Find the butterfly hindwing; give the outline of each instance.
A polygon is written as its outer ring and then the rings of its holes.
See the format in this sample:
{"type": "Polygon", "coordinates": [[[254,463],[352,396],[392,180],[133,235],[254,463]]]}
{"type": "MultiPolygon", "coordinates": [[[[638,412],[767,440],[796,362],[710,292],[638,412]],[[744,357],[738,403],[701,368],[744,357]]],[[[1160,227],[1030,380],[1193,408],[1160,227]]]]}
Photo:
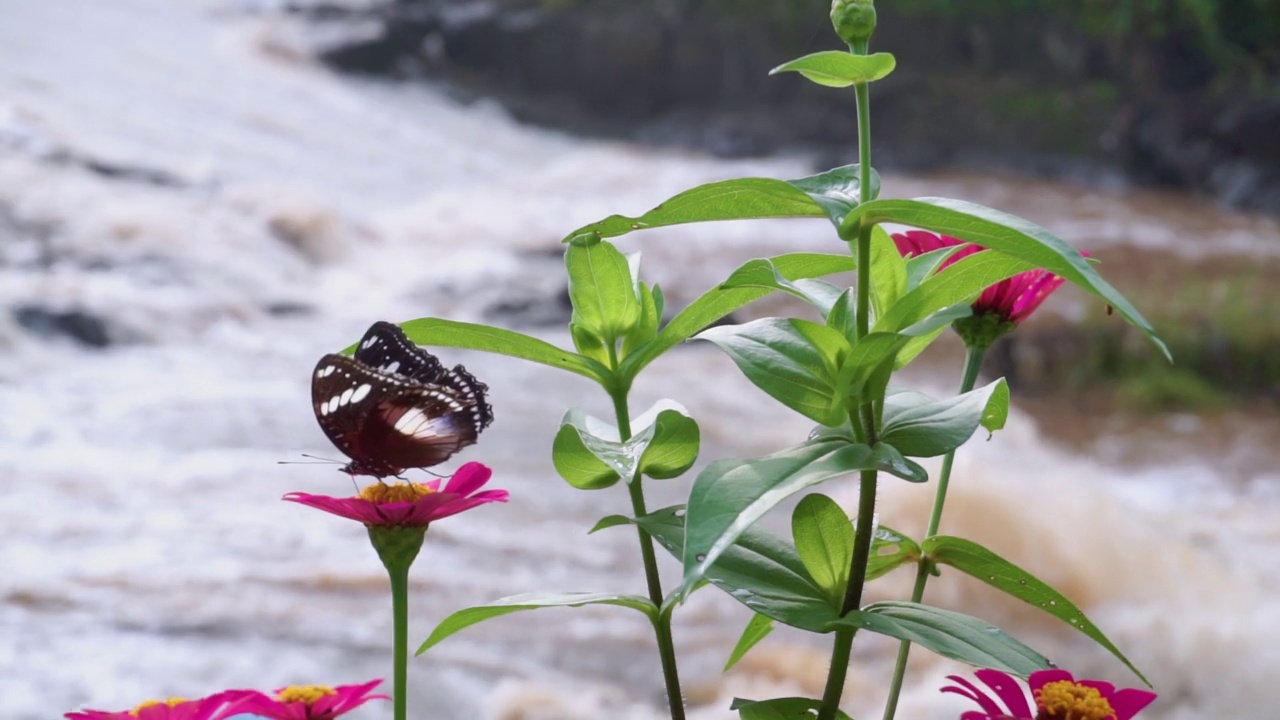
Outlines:
{"type": "Polygon", "coordinates": [[[424,383],[437,383],[447,372],[435,356],[410,341],[398,325],[379,320],[368,329],[357,348],[354,357],[368,366],[389,374],[398,375],[424,383]]]}

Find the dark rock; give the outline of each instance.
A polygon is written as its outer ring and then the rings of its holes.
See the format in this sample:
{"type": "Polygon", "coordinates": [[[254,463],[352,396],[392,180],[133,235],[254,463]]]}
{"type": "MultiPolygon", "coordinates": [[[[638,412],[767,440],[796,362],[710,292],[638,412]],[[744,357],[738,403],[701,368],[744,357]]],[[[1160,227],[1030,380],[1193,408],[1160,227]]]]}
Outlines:
{"type": "Polygon", "coordinates": [[[313,305],[303,302],[287,300],[283,300],[269,303],[264,306],[264,310],[269,314],[276,317],[293,317],[314,315],[316,309],[313,305]]]}
{"type": "MultiPolygon", "coordinates": [[[[1257,94],[1239,82],[1219,84],[1214,61],[1183,29],[1147,43],[1112,42],[1063,22],[1054,13],[1035,9],[965,15],[916,13],[884,4],[875,46],[897,50],[901,63],[894,75],[875,85],[875,127],[878,168],[922,170],[950,166],[996,166],[1041,174],[1114,178],[1121,172],[1141,182],[1195,190],[1235,206],[1279,212],[1274,196],[1280,191],[1280,101],[1257,94]]],[[[703,1],[627,2],[620,0],[562,3],[533,0],[396,0],[346,16],[327,10],[327,22],[345,22],[363,29],[318,51],[323,61],[343,70],[403,77],[425,74],[471,92],[498,97],[518,120],[586,133],[698,148],[726,157],[764,156],[787,146],[846,151],[855,110],[849,93],[834,93],[792,76],[765,78],[780,60],[839,45],[817,13],[827,3],[817,0],[769,5],[703,1]]]]}
{"type": "Polygon", "coordinates": [[[100,317],[82,310],[54,310],[40,305],[24,304],[11,309],[12,316],[19,326],[35,334],[47,337],[65,337],[89,348],[104,348],[112,345],[112,338],[106,322],[100,317]]]}

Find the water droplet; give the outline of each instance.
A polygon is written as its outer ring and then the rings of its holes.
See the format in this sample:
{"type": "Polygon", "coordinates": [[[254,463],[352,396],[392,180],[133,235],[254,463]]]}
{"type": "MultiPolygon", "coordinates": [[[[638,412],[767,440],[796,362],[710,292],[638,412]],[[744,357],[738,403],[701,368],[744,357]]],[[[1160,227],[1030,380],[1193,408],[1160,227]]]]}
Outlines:
{"type": "Polygon", "coordinates": [[[695,556],[695,561],[701,563],[706,561],[707,557],[705,553],[700,553],[695,556]]]}
{"type": "Polygon", "coordinates": [[[685,517],[686,513],[686,508],[679,508],[674,511],[673,514],[676,517],[681,518],[685,517]]]}
{"type": "Polygon", "coordinates": [[[990,575],[989,578],[989,580],[994,581],[996,580],[996,576],[994,575],[990,575]]]}
{"type": "Polygon", "coordinates": [[[1021,585],[1025,586],[1027,585],[1027,581],[1024,579],[1023,579],[1019,581],[1021,585]]]}
{"type": "Polygon", "coordinates": [[[1072,618],[1068,621],[1073,625],[1078,624],[1079,620],[1078,618],[1072,618]]]}
{"type": "Polygon", "coordinates": [[[1048,604],[1051,606],[1056,606],[1056,600],[1050,600],[1048,604]]]}

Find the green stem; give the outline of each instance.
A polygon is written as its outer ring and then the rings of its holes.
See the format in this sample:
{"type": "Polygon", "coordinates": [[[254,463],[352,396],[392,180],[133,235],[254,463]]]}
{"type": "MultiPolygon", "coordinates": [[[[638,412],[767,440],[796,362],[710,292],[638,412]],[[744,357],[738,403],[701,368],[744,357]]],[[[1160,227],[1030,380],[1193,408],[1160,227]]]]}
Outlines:
{"type": "MultiPolygon", "coordinates": [[[[925,538],[935,536],[939,529],[955,454],[954,450],[945,455],[938,482],[929,523],[925,538]]],[[[900,644],[883,720],[893,720],[901,692],[911,645],[907,640],[900,644]]],[[[986,350],[970,346],[968,350],[965,368],[959,392],[962,394],[971,391],[975,386],[986,350]]],[[[910,602],[917,603],[922,601],[930,572],[930,563],[927,557],[922,557],[918,563],[916,578],[910,602]]]]}
{"type": "Polygon", "coordinates": [[[409,567],[407,563],[402,567],[388,567],[391,584],[393,611],[394,657],[393,703],[394,703],[394,720],[406,720],[407,716],[408,604],[408,575],[409,567]]]}
{"type": "MultiPolygon", "coordinates": [[[[859,505],[854,550],[849,580],[842,607],[842,615],[860,607],[872,543],[878,472],[874,470],[861,472],[859,505]]],[[[851,629],[839,629],[835,634],[831,663],[817,720],[834,720],[838,712],[848,668],[855,631],[851,629]]],[[[853,248],[857,259],[857,309],[856,326],[858,338],[865,337],[869,332],[870,264],[871,225],[860,228],[853,248]]],[[[869,88],[866,82],[854,85],[857,104],[860,178],[859,193],[860,202],[871,201],[871,181],[869,88]]],[[[855,428],[861,427],[860,438],[872,446],[877,441],[874,402],[866,402],[850,415],[855,428]]],[[[849,45],[854,55],[865,55],[869,48],[866,40],[849,45]]]]}
{"type": "MultiPolygon", "coordinates": [[[[654,622],[655,632],[672,720],[685,720],[685,714],[669,614],[660,612],[654,622]]],[[[646,577],[649,597],[656,607],[661,608],[664,600],[653,541],[647,532],[637,525],[637,530],[646,577]]],[[[614,405],[620,440],[624,443],[632,437],[626,387],[609,391],[614,405]]],[[[647,514],[641,475],[637,475],[629,479],[628,486],[634,516],[638,518],[647,514]]]]}

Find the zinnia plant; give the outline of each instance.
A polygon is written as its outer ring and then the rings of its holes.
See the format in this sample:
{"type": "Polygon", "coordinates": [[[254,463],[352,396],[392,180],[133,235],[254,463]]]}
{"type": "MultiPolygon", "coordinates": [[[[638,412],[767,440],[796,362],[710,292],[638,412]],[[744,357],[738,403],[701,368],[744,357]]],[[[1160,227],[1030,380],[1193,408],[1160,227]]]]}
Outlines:
{"type": "MultiPolygon", "coordinates": [[[[1035,269],[1016,274],[984,289],[971,306],[972,315],[956,319],[951,325],[966,345],[966,362],[959,389],[961,395],[972,391],[979,376],[986,351],[997,338],[1013,330],[1043,304],[1054,291],[1063,285],[1065,279],[1044,269],[1035,269]]],[[[896,247],[904,258],[913,258],[951,249],[935,271],[940,273],[964,259],[985,251],[983,247],[955,237],[919,230],[891,235],[896,247]]],[[[955,449],[945,454],[935,490],[935,497],[925,538],[938,534],[954,462],[955,449]]],[[[910,650],[910,642],[904,640],[901,644],[889,693],[887,717],[891,718],[900,694],[910,650]]],[[[918,566],[911,602],[921,602],[931,573],[929,562],[922,561],[918,566]]]]}
{"type": "Polygon", "coordinates": [[[367,527],[370,540],[389,575],[392,595],[394,646],[394,711],[396,720],[407,718],[407,683],[408,573],[421,548],[430,523],[491,502],[507,502],[509,495],[506,490],[480,490],[491,478],[492,470],[483,464],[471,462],[460,467],[442,488],[440,479],[422,483],[377,481],[364,488],[357,497],[338,498],[300,493],[288,493],[283,499],[295,502],[363,523],[367,527]]]}
{"type": "Polygon", "coordinates": [[[961,720],[1130,720],[1157,698],[1155,694],[1146,690],[1128,688],[1117,690],[1111,683],[1092,680],[1076,680],[1070,672],[1060,669],[1043,670],[1033,673],[1028,681],[1034,707],[1028,702],[1020,680],[1006,673],[989,669],[975,671],[975,676],[991,690],[990,694],[967,679],[957,676],[948,676],[956,684],[943,687],[941,692],[957,694],[970,699],[979,705],[981,711],[968,711],[962,714],[961,720]]]}

